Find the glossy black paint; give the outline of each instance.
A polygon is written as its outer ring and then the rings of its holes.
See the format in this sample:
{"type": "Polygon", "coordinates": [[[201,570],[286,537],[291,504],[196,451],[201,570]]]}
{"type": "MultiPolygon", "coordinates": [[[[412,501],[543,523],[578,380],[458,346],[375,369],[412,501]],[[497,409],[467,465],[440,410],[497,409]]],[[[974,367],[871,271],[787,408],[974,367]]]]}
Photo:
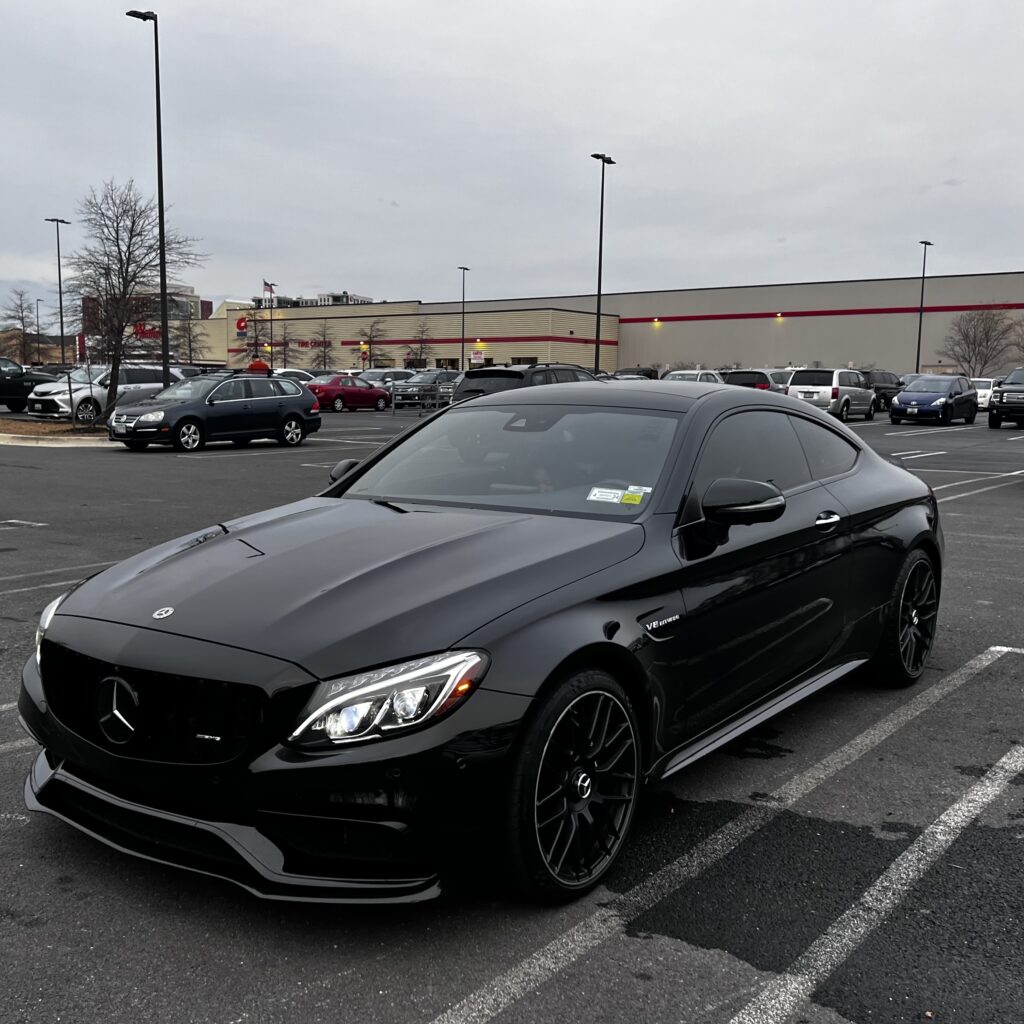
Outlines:
{"type": "Polygon", "coordinates": [[[58,376],[42,371],[28,369],[10,359],[0,359],[0,404],[6,405],[11,412],[19,412],[25,409],[28,396],[37,385],[58,381],[58,376]]]}
{"type": "MultiPolygon", "coordinates": [[[[510,755],[531,708],[574,669],[597,667],[614,675],[630,693],[640,718],[643,774],[657,779],[870,658],[878,648],[888,595],[908,550],[921,546],[941,571],[942,538],[934,496],[919,479],[875,454],[833,418],[782,396],[722,385],[611,382],[531,388],[474,399],[473,404],[601,405],[674,411],[682,416],[666,479],[635,521],[436,507],[407,511],[342,496],[364,467],[354,467],[318,497],[224,524],[137,555],[81,584],[59,608],[45,637],[41,680],[33,658],[25,668],[19,710],[25,725],[45,746],[25,787],[28,806],[58,815],[120,849],[224,877],[268,898],[393,900],[432,896],[451,840],[487,825],[504,789],[510,755]],[[263,715],[231,757],[155,762],[142,744],[119,749],[68,727],[47,695],[47,661],[72,652],[129,681],[149,675],[259,690],[263,715]],[[447,718],[373,742],[314,752],[288,746],[287,737],[317,681],[453,648],[486,650],[491,665],[479,688],[447,718]],[[838,475],[806,481],[784,492],[784,511],[749,525],[709,523],[695,479],[710,438],[729,417],[753,411],[803,419],[849,447],[852,466],[838,475]],[[201,844],[185,842],[183,820],[204,834],[201,844]],[[153,612],[166,606],[174,614],[154,620],[153,612]]],[[[367,461],[369,466],[433,420],[418,423],[367,461]]],[[[773,499],[779,490],[762,481],[745,496],[773,499]]],[[[81,685],[96,688],[101,672],[85,668],[81,685]]]]}

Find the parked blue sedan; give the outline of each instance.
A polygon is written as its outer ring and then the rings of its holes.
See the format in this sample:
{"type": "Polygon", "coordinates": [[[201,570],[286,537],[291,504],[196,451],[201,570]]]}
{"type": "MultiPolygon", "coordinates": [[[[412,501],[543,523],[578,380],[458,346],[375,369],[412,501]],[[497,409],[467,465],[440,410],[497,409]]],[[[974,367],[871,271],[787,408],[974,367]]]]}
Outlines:
{"type": "Polygon", "coordinates": [[[978,393],[967,377],[947,375],[923,375],[911,382],[906,388],[893,398],[890,408],[890,420],[894,425],[905,420],[936,420],[943,425],[948,425],[956,419],[963,419],[965,423],[971,424],[975,421],[978,409],[978,393]]]}

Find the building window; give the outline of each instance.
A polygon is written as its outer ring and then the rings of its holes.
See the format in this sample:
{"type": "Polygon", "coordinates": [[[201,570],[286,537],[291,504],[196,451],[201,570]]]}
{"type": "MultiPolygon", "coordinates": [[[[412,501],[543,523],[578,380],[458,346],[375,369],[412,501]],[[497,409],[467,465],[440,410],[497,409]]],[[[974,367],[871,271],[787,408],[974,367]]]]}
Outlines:
{"type": "Polygon", "coordinates": [[[511,363],[514,365],[530,365],[536,363],[538,360],[536,356],[516,356],[511,358],[511,363]]]}

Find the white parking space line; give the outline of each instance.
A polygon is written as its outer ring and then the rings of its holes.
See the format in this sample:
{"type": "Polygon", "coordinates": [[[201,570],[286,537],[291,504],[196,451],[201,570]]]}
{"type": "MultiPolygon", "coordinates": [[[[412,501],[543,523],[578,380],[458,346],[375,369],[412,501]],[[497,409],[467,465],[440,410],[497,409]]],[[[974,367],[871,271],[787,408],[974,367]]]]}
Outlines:
{"type": "Polygon", "coordinates": [[[1007,440],[1012,441],[1014,441],[1024,439],[1024,435],[1016,435],[1018,436],[1014,436],[1007,438],[1007,440]]]}
{"type": "Polygon", "coordinates": [[[1013,475],[1018,479],[1006,481],[1005,482],[951,496],[947,496],[937,499],[938,503],[948,502],[987,492],[992,490],[1015,485],[1024,482],[1018,475],[1024,471],[1019,471],[1013,475]]]}
{"type": "Polygon", "coordinates": [[[911,454],[904,457],[906,460],[943,455],[948,454],[946,451],[932,451],[930,452],[921,452],[917,454],[911,454]]]}
{"type": "Polygon", "coordinates": [[[81,581],[80,577],[75,579],[61,581],[57,581],[28,587],[0,591],[0,596],[12,595],[50,588],[66,586],[70,586],[81,581]]]}
{"type": "Polygon", "coordinates": [[[896,452],[892,453],[893,457],[902,457],[923,451],[919,449],[914,449],[902,452],[896,452]]]}
{"type": "Polygon", "coordinates": [[[89,563],[76,566],[64,567],[47,570],[36,571],[8,576],[0,577],[0,582],[7,582],[58,573],[64,573],[93,568],[101,568],[115,564],[115,561],[103,561],[105,562],[89,563]]]}
{"type": "Polygon", "coordinates": [[[24,528],[41,528],[50,525],[45,523],[12,519],[8,520],[0,521],[0,530],[6,530],[24,528]]]}
{"type": "Polygon", "coordinates": [[[852,907],[848,910],[799,957],[788,971],[772,980],[742,1011],[732,1018],[729,1024],[783,1024],[883,921],[900,903],[910,890],[987,806],[997,798],[1024,769],[1024,746],[1015,746],[954,804],[934,822],[901,854],[852,907]]]}
{"type": "MultiPolygon", "coordinates": [[[[941,427],[922,429],[913,429],[913,436],[918,436],[933,433],[950,433],[958,431],[974,429],[973,425],[969,426],[953,427],[941,427]]],[[[898,431],[888,432],[883,436],[906,436],[911,431],[907,430],[900,430],[898,431]]]]}
{"type": "Polygon", "coordinates": [[[914,472],[919,473],[925,472],[934,473],[961,474],[967,472],[972,472],[982,478],[989,477],[993,478],[1007,475],[996,471],[964,470],[959,470],[939,468],[923,467],[915,467],[914,472]]]}
{"type": "Polygon", "coordinates": [[[1018,475],[1018,471],[1013,471],[1002,473],[992,473],[981,476],[977,476],[940,485],[933,487],[934,491],[967,485],[968,484],[990,480],[1001,477],[1014,476],[1018,475]]]}
{"type": "Polygon", "coordinates": [[[16,702],[14,703],[9,703],[0,705],[0,714],[14,709],[18,706],[16,702]]]}
{"type": "Polygon", "coordinates": [[[909,722],[958,689],[1011,650],[993,647],[972,659],[779,788],[764,801],[749,808],[692,849],[612,901],[606,889],[597,898],[608,904],[593,911],[590,915],[435,1018],[432,1024],[484,1024],[594,949],[689,880],[701,874],[782,813],[839,772],[867,754],[909,722]]]}

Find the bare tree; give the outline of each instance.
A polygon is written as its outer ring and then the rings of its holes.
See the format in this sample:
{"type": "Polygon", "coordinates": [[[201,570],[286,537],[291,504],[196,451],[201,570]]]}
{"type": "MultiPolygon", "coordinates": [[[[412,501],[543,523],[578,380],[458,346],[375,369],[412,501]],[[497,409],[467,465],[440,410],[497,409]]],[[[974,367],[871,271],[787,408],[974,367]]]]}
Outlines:
{"type": "Polygon", "coordinates": [[[697,370],[697,364],[692,361],[676,361],[671,363],[666,367],[667,371],[686,370],[697,370]]]}
{"type": "Polygon", "coordinates": [[[275,347],[281,356],[281,364],[284,369],[288,367],[289,352],[294,343],[294,330],[287,319],[279,320],[280,330],[275,343],[275,347]]]}
{"type": "Polygon", "coordinates": [[[265,347],[268,342],[269,332],[269,321],[258,319],[256,307],[248,311],[246,319],[247,323],[245,346],[245,358],[250,361],[259,358],[263,358],[266,354],[265,347]]]}
{"type": "Polygon", "coordinates": [[[407,364],[419,368],[426,367],[428,359],[433,357],[435,349],[428,343],[431,336],[431,329],[426,320],[421,319],[413,332],[413,343],[407,347],[407,364]]]}
{"type": "MultiPolygon", "coordinates": [[[[132,326],[152,319],[159,304],[159,257],[158,208],[152,197],[144,199],[130,178],[123,186],[107,180],[98,191],[93,187],[79,204],[76,221],[87,237],[84,245],[66,259],[65,293],[78,300],[82,310],[83,329],[96,337],[95,350],[112,364],[105,409],[111,409],[115,400],[120,363],[136,337],[132,326]]],[[[168,228],[165,233],[166,268],[172,273],[197,264],[203,257],[194,248],[195,240],[168,228]]]]}
{"type": "Polygon", "coordinates": [[[314,350],[310,360],[310,369],[325,373],[331,369],[333,361],[331,357],[332,343],[328,322],[325,318],[316,329],[313,338],[314,350]]]}
{"type": "Polygon", "coordinates": [[[366,363],[367,367],[375,367],[377,359],[381,356],[379,348],[375,343],[380,339],[386,336],[383,319],[377,318],[372,321],[368,327],[357,330],[356,335],[360,340],[361,344],[366,346],[365,351],[367,358],[366,363]]]}
{"type": "Polygon", "coordinates": [[[938,351],[938,355],[949,358],[969,377],[985,376],[989,371],[997,370],[1010,359],[1020,331],[1020,324],[1003,311],[995,310],[981,310],[961,313],[953,320],[943,348],[938,351]]]}
{"type": "Polygon", "coordinates": [[[7,304],[0,312],[6,327],[17,332],[17,343],[10,347],[16,351],[20,362],[27,367],[31,362],[31,350],[36,338],[30,328],[34,326],[35,316],[34,302],[30,300],[26,289],[16,288],[11,291],[7,304]]]}
{"type": "Polygon", "coordinates": [[[196,359],[204,358],[209,350],[206,335],[199,325],[202,321],[193,315],[193,306],[187,302],[185,315],[169,324],[172,346],[177,349],[179,359],[184,358],[190,365],[196,359]]]}

